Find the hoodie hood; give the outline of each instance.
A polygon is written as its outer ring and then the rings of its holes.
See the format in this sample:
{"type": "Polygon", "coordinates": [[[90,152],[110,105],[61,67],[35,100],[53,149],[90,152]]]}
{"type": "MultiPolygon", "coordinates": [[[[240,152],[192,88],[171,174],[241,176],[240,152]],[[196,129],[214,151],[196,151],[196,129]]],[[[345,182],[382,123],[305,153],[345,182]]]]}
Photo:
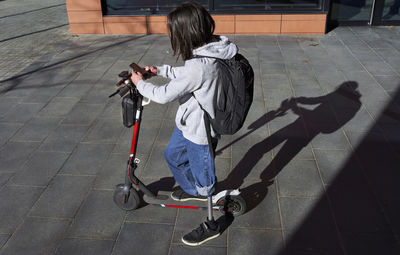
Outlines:
{"type": "Polygon", "coordinates": [[[197,55],[213,57],[224,59],[229,59],[233,57],[237,54],[238,50],[237,46],[229,41],[229,39],[225,36],[219,36],[220,41],[209,43],[198,48],[193,50],[193,55],[197,55]]]}

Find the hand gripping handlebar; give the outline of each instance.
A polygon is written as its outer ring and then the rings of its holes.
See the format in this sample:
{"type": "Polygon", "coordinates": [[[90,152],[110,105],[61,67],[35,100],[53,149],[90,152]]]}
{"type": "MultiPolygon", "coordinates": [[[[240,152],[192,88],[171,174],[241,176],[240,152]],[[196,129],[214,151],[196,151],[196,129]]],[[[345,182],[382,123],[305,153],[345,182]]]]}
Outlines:
{"type": "MultiPolygon", "coordinates": [[[[122,79],[115,85],[118,86],[118,89],[108,97],[112,97],[118,94],[122,97],[128,93],[130,89],[132,89],[136,90],[136,88],[132,83],[130,79],[131,75],[132,74],[128,71],[122,71],[118,76],[122,79]]],[[[151,76],[150,72],[141,67],[135,63],[131,63],[129,66],[133,69],[134,72],[143,74],[142,75],[144,80],[149,78],[151,76]]],[[[146,99],[145,101],[147,105],[150,101],[146,99]]]]}

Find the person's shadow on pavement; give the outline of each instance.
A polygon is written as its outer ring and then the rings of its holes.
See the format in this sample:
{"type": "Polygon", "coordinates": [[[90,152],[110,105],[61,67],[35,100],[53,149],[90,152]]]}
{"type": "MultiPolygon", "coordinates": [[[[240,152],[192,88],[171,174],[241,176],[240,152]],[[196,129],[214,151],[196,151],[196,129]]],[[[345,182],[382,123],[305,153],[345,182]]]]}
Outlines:
{"type": "Polygon", "coordinates": [[[270,116],[282,116],[289,109],[299,116],[295,121],[279,130],[260,142],[252,146],[231,172],[226,179],[218,183],[218,190],[239,188],[243,184],[244,180],[260,159],[268,152],[282,143],[284,144],[268,166],[263,170],[260,176],[261,181],[241,189],[242,195],[245,199],[247,203],[247,210],[249,211],[257,206],[265,197],[268,191],[268,186],[273,183],[273,178],[306,146],[320,133],[327,134],[332,133],[339,129],[356,115],[361,106],[360,98],[361,96],[357,89],[359,85],[355,82],[350,81],[342,83],[335,91],[323,96],[310,98],[302,97],[288,99],[282,102],[281,107],[276,111],[269,112],[258,120],[251,124],[249,128],[254,129],[249,133],[262,126],[262,121],[264,124],[274,118],[270,116]],[[315,109],[309,110],[297,104],[310,105],[315,105],[319,104],[315,109]]]}

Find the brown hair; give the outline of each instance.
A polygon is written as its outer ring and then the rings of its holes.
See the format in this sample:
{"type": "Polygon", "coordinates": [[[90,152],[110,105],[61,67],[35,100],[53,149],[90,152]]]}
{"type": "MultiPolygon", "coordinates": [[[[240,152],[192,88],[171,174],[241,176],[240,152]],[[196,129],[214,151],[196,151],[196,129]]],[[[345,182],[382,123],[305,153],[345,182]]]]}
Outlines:
{"type": "Polygon", "coordinates": [[[177,57],[181,56],[184,61],[192,58],[192,53],[193,49],[197,48],[211,41],[215,27],[215,23],[213,19],[206,9],[201,5],[195,2],[186,2],[176,7],[172,12],[168,13],[167,23],[170,34],[171,45],[174,53],[177,57]]]}

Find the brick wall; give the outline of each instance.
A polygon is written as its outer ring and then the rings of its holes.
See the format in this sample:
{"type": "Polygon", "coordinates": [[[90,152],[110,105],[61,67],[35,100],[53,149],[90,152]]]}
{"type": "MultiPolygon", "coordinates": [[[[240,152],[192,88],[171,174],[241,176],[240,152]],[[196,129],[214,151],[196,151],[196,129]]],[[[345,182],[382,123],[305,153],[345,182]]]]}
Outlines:
{"type": "MultiPolygon", "coordinates": [[[[136,34],[167,33],[166,20],[166,16],[103,17],[102,13],[100,0],[66,0],[66,3],[71,33],[84,34],[136,34]]],[[[213,15],[216,25],[216,34],[325,34],[326,14],[272,14],[270,15],[213,15]]]]}

